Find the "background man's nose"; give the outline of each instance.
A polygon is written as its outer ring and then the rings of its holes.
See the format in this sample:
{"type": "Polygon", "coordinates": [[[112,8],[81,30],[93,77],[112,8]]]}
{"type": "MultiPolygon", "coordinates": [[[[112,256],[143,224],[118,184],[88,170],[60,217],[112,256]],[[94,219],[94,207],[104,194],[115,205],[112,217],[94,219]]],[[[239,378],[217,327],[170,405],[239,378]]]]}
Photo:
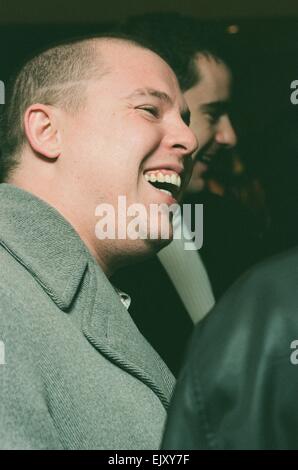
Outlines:
{"type": "Polygon", "coordinates": [[[237,137],[234,129],[230,120],[228,116],[222,116],[218,126],[216,137],[216,141],[220,144],[224,145],[228,147],[234,147],[237,143],[237,137]]]}

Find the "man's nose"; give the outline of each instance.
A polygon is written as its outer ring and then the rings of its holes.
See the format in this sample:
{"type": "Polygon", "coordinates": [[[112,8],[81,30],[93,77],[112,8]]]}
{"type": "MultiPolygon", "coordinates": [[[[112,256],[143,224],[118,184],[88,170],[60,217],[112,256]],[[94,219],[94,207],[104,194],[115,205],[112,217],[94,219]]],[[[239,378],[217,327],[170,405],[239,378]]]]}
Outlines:
{"type": "Polygon", "coordinates": [[[198,142],[196,137],[194,133],[187,124],[182,121],[181,125],[176,125],[172,127],[171,131],[167,135],[167,144],[173,149],[177,149],[179,153],[186,156],[193,154],[198,147],[198,142]]]}
{"type": "Polygon", "coordinates": [[[230,148],[234,147],[237,143],[237,137],[234,129],[230,120],[229,116],[225,115],[226,116],[222,116],[218,125],[216,135],[216,141],[220,144],[230,148]]]}

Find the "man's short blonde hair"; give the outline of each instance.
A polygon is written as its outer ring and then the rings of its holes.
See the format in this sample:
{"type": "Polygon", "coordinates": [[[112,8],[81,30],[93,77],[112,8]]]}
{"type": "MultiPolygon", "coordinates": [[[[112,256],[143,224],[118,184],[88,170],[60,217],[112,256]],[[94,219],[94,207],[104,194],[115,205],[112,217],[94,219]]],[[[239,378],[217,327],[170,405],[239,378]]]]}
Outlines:
{"type": "Polygon", "coordinates": [[[23,121],[25,111],[30,105],[37,103],[60,106],[71,113],[76,112],[84,105],[86,85],[84,81],[100,77],[108,71],[100,54],[98,46],[99,42],[110,41],[126,42],[127,44],[147,49],[147,46],[121,34],[108,34],[69,41],[47,49],[35,56],[24,65],[11,83],[1,119],[0,144],[1,148],[0,163],[0,181],[5,181],[19,162],[19,155],[26,140],[23,121]]]}

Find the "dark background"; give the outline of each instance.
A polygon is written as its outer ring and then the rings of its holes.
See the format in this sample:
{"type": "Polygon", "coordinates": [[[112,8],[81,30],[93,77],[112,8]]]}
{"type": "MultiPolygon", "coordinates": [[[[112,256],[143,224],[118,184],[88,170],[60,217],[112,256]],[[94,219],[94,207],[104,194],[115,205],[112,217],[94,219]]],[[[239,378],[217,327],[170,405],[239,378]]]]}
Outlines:
{"type": "Polygon", "coordinates": [[[8,78],[22,60],[34,50],[62,38],[110,29],[114,22],[123,21],[129,16],[154,11],[174,11],[195,16],[213,30],[225,33],[228,54],[234,73],[234,96],[233,117],[239,140],[239,152],[249,171],[260,179],[265,189],[268,207],[272,217],[273,236],[272,251],[278,251],[289,247],[297,243],[298,237],[298,107],[290,103],[291,92],[290,85],[293,80],[298,79],[298,0],[286,1],[255,0],[250,2],[217,0],[217,1],[190,0],[186,1],[109,1],[103,2],[92,0],[63,2],[56,0],[49,2],[0,0],[0,54],[1,60],[0,79],[6,83],[8,78]],[[237,25],[238,31],[235,35],[228,32],[230,25],[237,25]]]}

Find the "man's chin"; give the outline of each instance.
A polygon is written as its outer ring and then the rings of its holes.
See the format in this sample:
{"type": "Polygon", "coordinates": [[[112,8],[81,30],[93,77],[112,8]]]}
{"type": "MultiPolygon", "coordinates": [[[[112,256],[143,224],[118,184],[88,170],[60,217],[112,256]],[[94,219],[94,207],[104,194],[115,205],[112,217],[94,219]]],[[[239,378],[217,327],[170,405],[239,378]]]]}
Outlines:
{"type": "Polygon", "coordinates": [[[138,244],[138,247],[135,246],[133,251],[131,251],[130,256],[128,252],[123,263],[121,263],[121,267],[131,264],[135,264],[144,261],[153,257],[161,250],[167,246],[171,243],[172,239],[163,239],[159,238],[155,239],[149,239],[144,240],[139,240],[140,244],[138,244]]]}
{"type": "Polygon", "coordinates": [[[147,240],[144,240],[146,245],[146,249],[151,253],[156,253],[166,246],[170,244],[172,242],[173,238],[173,230],[171,225],[170,233],[168,234],[166,238],[161,236],[161,234],[158,234],[158,236],[153,238],[149,238],[149,236],[147,240]]]}

